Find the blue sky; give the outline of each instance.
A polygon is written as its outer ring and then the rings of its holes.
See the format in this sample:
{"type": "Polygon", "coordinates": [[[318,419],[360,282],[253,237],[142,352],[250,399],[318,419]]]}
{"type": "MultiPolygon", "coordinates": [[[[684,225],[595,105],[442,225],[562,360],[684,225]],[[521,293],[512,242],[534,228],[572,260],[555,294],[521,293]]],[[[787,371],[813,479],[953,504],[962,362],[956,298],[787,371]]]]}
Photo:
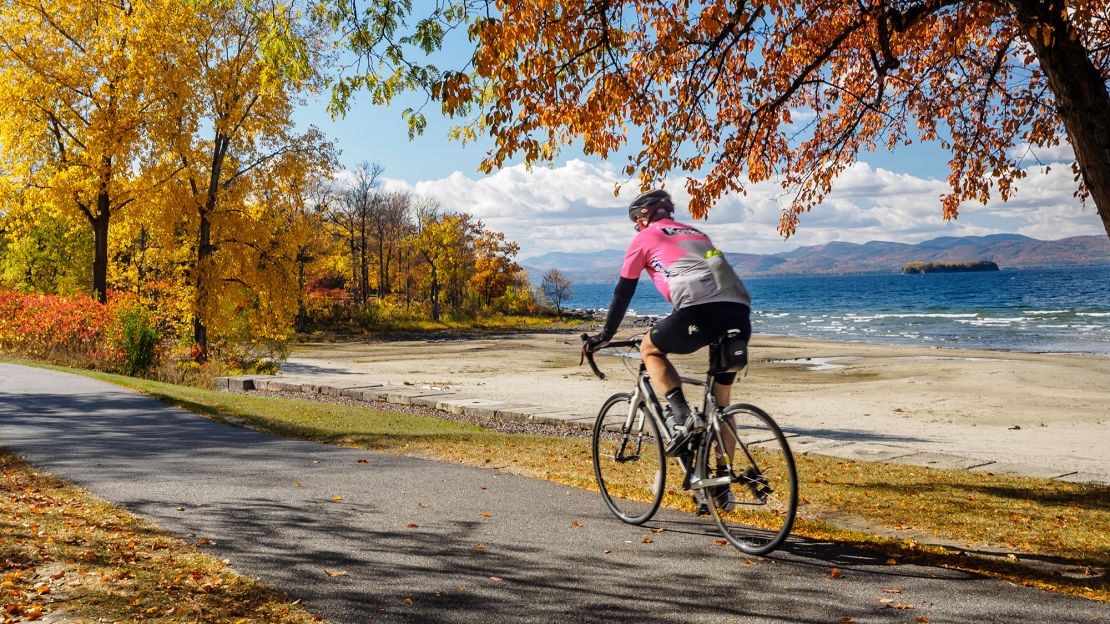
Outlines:
{"type": "MultiPolygon", "coordinates": [[[[464,146],[446,139],[451,121],[440,116],[435,103],[425,107],[428,123],[424,135],[410,141],[400,112],[407,106],[420,104],[414,95],[398,99],[391,108],[375,107],[356,97],[346,118],[333,121],[326,112],[324,98],[300,106],[294,118],[301,127],[314,123],[341,148],[341,163],[348,169],[365,160],[383,165],[387,188],[411,190],[438,200],[444,209],[470,212],[520,244],[522,260],[551,251],[592,251],[624,248],[632,232],[625,210],[627,197],[613,198],[613,185],[625,179],[616,172],[625,161],[618,157],[608,163],[568,150],[550,167],[536,167],[530,172],[517,162],[487,176],[476,171],[489,142],[464,146]]],[[[1011,202],[962,207],[958,221],[943,221],[938,197],[946,191],[947,154],[934,145],[916,145],[865,155],[859,164],[841,176],[825,203],[803,217],[798,233],[785,242],[776,231],[780,210],[786,202],[778,185],[765,183],[751,187],[747,196],[726,196],[713,210],[704,228],[721,248],[734,252],[771,253],[838,240],[861,243],[871,240],[920,241],[942,236],[1018,233],[1042,239],[1106,234],[1092,204],[1082,206],[1074,199],[1068,147],[1037,153],[1040,160],[1054,165],[1048,174],[1033,166],[1011,202]]],[[[690,217],[684,208],[683,178],[676,177],[666,182],[679,204],[678,219],[690,217]]]]}

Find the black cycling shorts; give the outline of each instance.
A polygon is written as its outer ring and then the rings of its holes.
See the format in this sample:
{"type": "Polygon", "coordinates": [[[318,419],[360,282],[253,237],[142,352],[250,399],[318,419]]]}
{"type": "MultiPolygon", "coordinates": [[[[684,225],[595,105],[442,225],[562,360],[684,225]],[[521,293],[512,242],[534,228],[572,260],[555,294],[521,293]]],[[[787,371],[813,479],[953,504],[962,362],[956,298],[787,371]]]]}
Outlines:
{"type": "MultiPolygon", "coordinates": [[[[650,335],[652,343],[665,354],[688,354],[706,346],[731,329],[740,330],[745,340],[749,339],[751,334],[750,309],[745,304],[734,302],[716,302],[691,306],[676,310],[653,326],[650,335]]],[[[718,374],[713,377],[718,384],[731,385],[735,378],[735,372],[718,374]]]]}

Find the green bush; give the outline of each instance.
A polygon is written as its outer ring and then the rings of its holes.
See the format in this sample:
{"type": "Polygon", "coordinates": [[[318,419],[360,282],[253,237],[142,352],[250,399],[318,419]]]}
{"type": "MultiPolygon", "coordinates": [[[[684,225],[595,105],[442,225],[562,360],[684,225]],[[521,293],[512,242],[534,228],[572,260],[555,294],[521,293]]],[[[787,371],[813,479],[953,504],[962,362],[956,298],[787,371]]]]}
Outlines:
{"type": "Polygon", "coordinates": [[[154,366],[157,358],[156,348],[158,343],[158,334],[154,328],[147,312],[139,307],[133,307],[124,311],[121,316],[123,335],[122,345],[124,350],[123,372],[128,375],[137,376],[144,374],[154,366]]]}

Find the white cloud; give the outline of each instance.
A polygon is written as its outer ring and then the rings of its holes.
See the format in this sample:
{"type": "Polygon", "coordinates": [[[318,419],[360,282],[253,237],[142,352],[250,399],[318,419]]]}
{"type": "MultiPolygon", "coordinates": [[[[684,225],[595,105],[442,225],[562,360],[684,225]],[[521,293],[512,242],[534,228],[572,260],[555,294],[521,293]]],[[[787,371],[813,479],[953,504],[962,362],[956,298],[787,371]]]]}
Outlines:
{"type": "MultiPolygon", "coordinates": [[[[940,196],[948,190],[945,182],[856,163],[835,182],[833,191],[820,206],[802,216],[797,234],[785,242],[776,231],[782,209],[791,199],[775,181],[748,186],[746,195],[727,195],[715,205],[704,228],[721,248],[736,252],[771,253],[835,241],[858,242],[885,240],[913,243],[936,237],[1015,232],[1042,239],[1105,233],[1092,206],[1082,207],[1072,196],[1074,188],[1069,167],[1056,165],[1046,174],[1040,166],[1031,168],[1011,201],[962,206],[959,220],[946,223],[941,216],[940,196]]],[[[621,177],[612,167],[573,159],[562,166],[529,170],[515,165],[476,180],[456,172],[445,178],[413,182],[391,179],[383,181],[386,189],[408,189],[435,199],[447,210],[470,212],[520,244],[522,259],[552,251],[588,251],[623,248],[634,234],[624,209],[637,190],[629,183],[618,198],[612,193],[621,177]]],[[[666,184],[679,206],[678,217],[689,216],[682,206],[688,201],[683,178],[673,178],[666,184]]]]}

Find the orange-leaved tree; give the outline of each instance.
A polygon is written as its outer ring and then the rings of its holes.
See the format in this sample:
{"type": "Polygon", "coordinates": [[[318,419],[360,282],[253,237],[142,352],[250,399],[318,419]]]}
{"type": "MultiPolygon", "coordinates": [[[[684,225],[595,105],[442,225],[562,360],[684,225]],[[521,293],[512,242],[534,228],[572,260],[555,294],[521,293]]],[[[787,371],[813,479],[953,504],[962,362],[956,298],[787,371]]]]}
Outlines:
{"type": "MultiPolygon", "coordinates": [[[[527,162],[551,160],[561,147],[578,139],[586,153],[605,158],[629,146],[629,127],[641,134],[624,171],[646,188],[674,172],[686,172],[692,214],[701,218],[723,194],[778,175],[793,195],[781,218],[780,232],[793,234],[801,214],[821,202],[837,177],[863,152],[917,140],[936,140],[951,152],[948,193],[940,199],[945,219],[955,217],[962,202],[986,202],[993,194],[1007,200],[1025,173],[1022,147],[1057,146],[1065,137],[1074,149],[1078,195],[1091,197],[1110,235],[1110,10],[1105,0],[828,0],[667,2],[649,0],[558,2],[496,2],[473,0],[440,3],[426,15],[414,16],[411,3],[373,0],[358,6],[341,0],[322,0],[323,15],[348,36],[348,46],[368,60],[367,70],[344,77],[334,91],[334,110],[345,111],[350,93],[363,88],[380,104],[402,88],[424,89],[451,115],[477,114],[478,125],[462,126],[463,138],[486,130],[496,142],[482,166],[489,171],[522,154],[527,162]],[[468,65],[446,69],[415,59],[442,46],[447,32],[467,25],[475,48],[468,65]]],[[[419,111],[406,110],[411,131],[424,127],[419,111]]]]}

